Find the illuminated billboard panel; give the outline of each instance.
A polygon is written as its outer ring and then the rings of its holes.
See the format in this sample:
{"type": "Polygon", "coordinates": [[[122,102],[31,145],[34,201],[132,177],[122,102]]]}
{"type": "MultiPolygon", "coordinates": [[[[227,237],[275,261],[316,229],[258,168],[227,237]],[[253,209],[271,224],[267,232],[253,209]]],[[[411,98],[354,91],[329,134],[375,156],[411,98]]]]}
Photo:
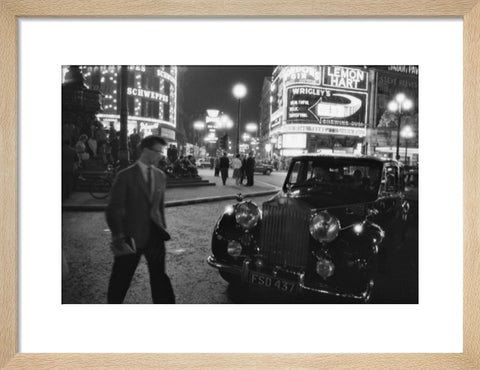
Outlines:
{"type": "Polygon", "coordinates": [[[368,72],[364,70],[357,68],[346,67],[340,66],[324,66],[323,85],[326,86],[338,88],[365,91],[367,90],[368,72]]]}
{"type": "Polygon", "coordinates": [[[287,93],[287,123],[315,123],[323,125],[350,127],[365,127],[366,123],[366,114],[367,94],[358,92],[346,91],[336,89],[320,88],[308,86],[296,86],[288,88],[287,93]]]}

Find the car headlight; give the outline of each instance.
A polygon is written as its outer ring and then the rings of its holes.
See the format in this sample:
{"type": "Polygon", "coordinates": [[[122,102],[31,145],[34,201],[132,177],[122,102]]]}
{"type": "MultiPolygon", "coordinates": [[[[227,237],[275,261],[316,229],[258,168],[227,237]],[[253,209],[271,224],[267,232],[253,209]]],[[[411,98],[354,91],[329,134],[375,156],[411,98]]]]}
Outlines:
{"type": "Polygon", "coordinates": [[[245,202],[238,204],[235,208],[235,218],[237,223],[247,230],[251,229],[257,225],[259,221],[261,216],[261,212],[256,204],[249,202],[245,202]]]}
{"type": "Polygon", "coordinates": [[[231,256],[235,258],[240,256],[242,252],[242,247],[240,243],[236,241],[229,241],[227,247],[227,253],[231,256]]]}
{"type": "Polygon", "coordinates": [[[340,223],[337,218],[326,211],[316,212],[311,218],[309,228],[311,234],[314,239],[320,242],[330,242],[334,240],[338,235],[340,230],[340,223]]]}

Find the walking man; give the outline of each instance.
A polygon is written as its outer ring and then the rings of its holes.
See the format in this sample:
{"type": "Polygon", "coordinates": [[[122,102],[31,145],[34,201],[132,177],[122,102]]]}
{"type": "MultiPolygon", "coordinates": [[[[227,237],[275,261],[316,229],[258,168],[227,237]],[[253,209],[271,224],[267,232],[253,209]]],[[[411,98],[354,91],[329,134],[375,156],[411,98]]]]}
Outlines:
{"type": "Polygon", "coordinates": [[[119,172],[112,187],[106,213],[107,222],[112,234],[112,250],[114,254],[114,261],[108,289],[108,303],[122,303],[124,299],[141,256],[145,256],[150,276],[151,291],[153,303],[175,303],[175,298],[169,277],[165,274],[165,241],[169,240],[170,236],[166,230],[166,225],[164,211],[164,196],[166,185],[166,175],[156,167],[166,142],[163,138],[156,136],[147,136],[140,143],[141,154],[139,160],[133,165],[119,172]]]}

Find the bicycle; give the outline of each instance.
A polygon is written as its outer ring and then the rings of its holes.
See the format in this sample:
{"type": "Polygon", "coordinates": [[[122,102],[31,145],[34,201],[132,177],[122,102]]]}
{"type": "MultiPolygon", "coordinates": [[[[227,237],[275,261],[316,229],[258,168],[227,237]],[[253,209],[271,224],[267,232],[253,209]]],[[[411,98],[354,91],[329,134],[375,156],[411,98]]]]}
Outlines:
{"type": "Polygon", "coordinates": [[[89,192],[92,197],[96,199],[104,199],[108,197],[114,179],[117,171],[117,168],[110,164],[101,176],[90,184],[89,192]]]}

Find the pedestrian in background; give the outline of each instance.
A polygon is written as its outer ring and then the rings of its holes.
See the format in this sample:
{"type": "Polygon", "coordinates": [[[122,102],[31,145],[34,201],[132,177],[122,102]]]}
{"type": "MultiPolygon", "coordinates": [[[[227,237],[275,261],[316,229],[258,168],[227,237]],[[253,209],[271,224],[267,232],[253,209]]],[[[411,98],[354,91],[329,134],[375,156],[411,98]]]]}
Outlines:
{"type": "Polygon", "coordinates": [[[253,151],[250,151],[248,157],[246,161],[246,172],[247,182],[246,186],[253,186],[254,182],[254,176],[255,160],[253,156],[253,151]]]}
{"type": "Polygon", "coordinates": [[[140,152],[138,148],[140,141],[140,136],[137,132],[137,129],[133,129],[133,133],[129,136],[130,147],[131,153],[131,159],[135,161],[139,158],[140,154],[140,152]]]}
{"type": "Polygon", "coordinates": [[[220,168],[220,158],[216,157],[215,159],[214,166],[214,176],[217,177],[219,176],[220,168]]]}
{"type": "Polygon", "coordinates": [[[109,143],[111,150],[111,156],[114,164],[116,164],[118,160],[119,144],[119,135],[116,134],[112,136],[109,136],[109,143]]]}
{"type": "Polygon", "coordinates": [[[69,144],[69,140],[65,139],[63,142],[62,151],[62,200],[68,199],[73,191],[75,178],[75,172],[77,168],[78,164],[78,157],[77,153],[69,144]]]}
{"type": "Polygon", "coordinates": [[[119,172],[112,187],[110,194],[110,200],[106,210],[106,219],[112,234],[112,250],[114,254],[114,261],[108,289],[108,303],[122,303],[127,292],[141,256],[145,256],[150,276],[150,283],[153,303],[175,303],[175,298],[169,277],[165,274],[165,241],[169,240],[170,236],[166,230],[166,224],[164,210],[164,197],[166,186],[166,177],[164,173],[154,166],[159,162],[163,148],[167,144],[163,138],[151,135],[144,138],[140,144],[142,151],[139,160],[133,165],[119,172]]]}
{"type": "Polygon", "coordinates": [[[107,136],[104,128],[102,123],[98,121],[97,122],[97,128],[95,131],[95,138],[97,142],[97,154],[101,157],[103,158],[104,162],[106,162],[105,146],[107,142],[107,136]]]}
{"type": "Polygon", "coordinates": [[[86,143],[88,139],[87,135],[83,134],[81,134],[75,146],[75,149],[79,158],[81,162],[88,160],[90,156],[86,151],[86,143]]]}
{"type": "Polygon", "coordinates": [[[98,157],[97,156],[97,142],[94,136],[93,135],[87,139],[87,149],[89,149],[88,152],[91,153],[91,157],[94,158],[98,157]]]}
{"type": "Polygon", "coordinates": [[[240,171],[240,184],[243,185],[243,182],[246,176],[246,159],[244,155],[240,156],[242,164],[240,171]]]}
{"type": "Polygon", "coordinates": [[[235,158],[232,161],[233,174],[232,177],[233,178],[235,179],[235,184],[238,186],[240,183],[241,174],[242,162],[240,158],[240,154],[237,154],[235,158]]]}
{"type": "Polygon", "coordinates": [[[228,177],[228,170],[230,165],[228,157],[226,152],[224,152],[222,157],[220,159],[219,167],[221,175],[223,185],[226,185],[226,180],[228,177]]]}

